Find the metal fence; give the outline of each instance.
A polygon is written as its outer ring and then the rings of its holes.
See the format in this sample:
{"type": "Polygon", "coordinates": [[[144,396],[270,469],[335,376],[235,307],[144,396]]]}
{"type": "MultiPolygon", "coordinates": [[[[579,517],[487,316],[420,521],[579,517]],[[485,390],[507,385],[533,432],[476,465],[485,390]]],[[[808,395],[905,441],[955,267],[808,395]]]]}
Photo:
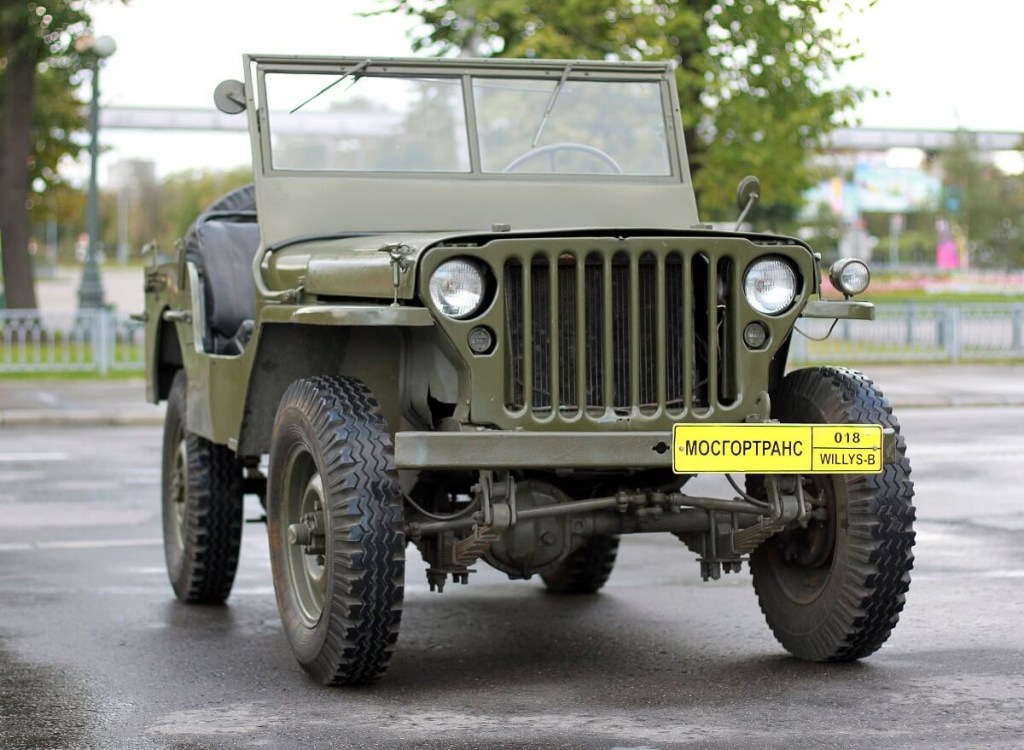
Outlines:
{"type": "MultiPolygon", "coordinates": [[[[846,321],[800,320],[793,342],[790,359],[796,363],[833,363],[876,361],[910,362],[917,361],[991,361],[1024,359],[1024,304],[964,304],[958,305],[908,304],[904,305],[878,305],[875,321],[846,321]]],[[[144,365],[143,324],[115,312],[102,309],[67,312],[0,310],[0,373],[32,373],[89,372],[104,375],[114,371],[142,371],[144,365]]]]}
{"type": "Polygon", "coordinates": [[[790,360],[805,363],[835,363],[869,361],[946,361],[990,361],[1024,359],[1024,304],[954,304],[953,305],[928,304],[877,305],[875,321],[837,321],[819,320],[801,320],[797,327],[804,335],[794,334],[790,360]]]}
{"type": "Polygon", "coordinates": [[[72,312],[57,312],[26,310],[0,310],[0,373],[32,373],[91,372],[105,375],[114,371],[142,371],[144,364],[143,324],[105,308],[72,312]]]}

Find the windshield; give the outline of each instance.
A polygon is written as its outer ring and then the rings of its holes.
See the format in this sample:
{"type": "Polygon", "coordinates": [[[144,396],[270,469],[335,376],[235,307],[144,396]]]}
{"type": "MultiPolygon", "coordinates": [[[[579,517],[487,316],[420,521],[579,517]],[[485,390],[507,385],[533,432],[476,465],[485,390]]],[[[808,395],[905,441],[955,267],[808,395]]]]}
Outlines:
{"type": "Polygon", "coordinates": [[[467,172],[471,169],[461,82],[459,78],[410,78],[310,73],[272,73],[265,76],[273,168],[285,170],[467,172]]]}
{"type": "Polygon", "coordinates": [[[366,74],[367,63],[345,69],[320,72],[268,72],[264,77],[271,164],[275,170],[299,170],[373,172],[420,172],[634,176],[668,176],[672,173],[662,89],[659,81],[599,80],[573,77],[571,65],[559,79],[479,75],[466,80],[462,75],[426,77],[366,74]]]}
{"type": "Polygon", "coordinates": [[[570,79],[563,84],[549,80],[476,79],[473,84],[483,172],[654,175],[671,174],[660,87],[656,82],[614,82],[570,79]]]}

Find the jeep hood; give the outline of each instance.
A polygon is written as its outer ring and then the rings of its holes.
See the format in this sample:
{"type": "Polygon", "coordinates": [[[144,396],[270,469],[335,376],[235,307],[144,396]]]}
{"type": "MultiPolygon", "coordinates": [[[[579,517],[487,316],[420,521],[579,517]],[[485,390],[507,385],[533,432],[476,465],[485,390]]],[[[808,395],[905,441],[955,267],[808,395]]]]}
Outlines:
{"type": "Polygon", "coordinates": [[[384,234],[367,234],[332,237],[300,238],[284,243],[268,255],[264,270],[270,287],[281,289],[301,286],[309,293],[329,297],[375,299],[393,299],[395,295],[392,247],[399,251],[405,268],[400,275],[397,298],[409,300],[415,297],[416,270],[422,255],[434,247],[464,246],[468,249],[480,248],[497,239],[544,239],[577,237],[642,236],[709,238],[746,238],[752,243],[751,250],[756,253],[756,246],[782,244],[804,246],[810,254],[810,248],[800,240],[783,236],[719,231],[703,228],[684,230],[658,228],[619,230],[581,227],[556,231],[522,231],[419,233],[384,234]]]}

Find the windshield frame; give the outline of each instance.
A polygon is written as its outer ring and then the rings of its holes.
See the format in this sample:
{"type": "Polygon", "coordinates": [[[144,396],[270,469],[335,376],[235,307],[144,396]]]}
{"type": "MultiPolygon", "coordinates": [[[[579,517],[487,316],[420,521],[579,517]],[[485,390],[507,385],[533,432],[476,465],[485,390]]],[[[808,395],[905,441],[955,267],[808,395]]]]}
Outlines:
{"type": "Polygon", "coordinates": [[[253,155],[265,176],[300,177],[306,176],[355,178],[369,176],[377,178],[513,181],[600,182],[685,183],[689,174],[681,166],[685,159],[685,147],[679,121],[679,106],[672,63],[626,63],[590,61],[478,60],[454,59],[395,59],[284,57],[247,55],[246,76],[251,91],[255,88],[255,111],[250,110],[250,122],[258,136],[253,138],[253,155]],[[470,171],[343,170],[323,169],[291,169],[274,167],[269,113],[263,103],[267,102],[266,75],[271,74],[319,74],[339,76],[359,65],[357,76],[389,76],[399,78],[442,78],[461,81],[462,95],[470,171]],[[550,81],[558,85],[565,82],[656,82],[659,86],[668,174],[620,174],[596,172],[506,172],[484,171],[481,162],[481,148],[473,82],[484,78],[550,81]]]}

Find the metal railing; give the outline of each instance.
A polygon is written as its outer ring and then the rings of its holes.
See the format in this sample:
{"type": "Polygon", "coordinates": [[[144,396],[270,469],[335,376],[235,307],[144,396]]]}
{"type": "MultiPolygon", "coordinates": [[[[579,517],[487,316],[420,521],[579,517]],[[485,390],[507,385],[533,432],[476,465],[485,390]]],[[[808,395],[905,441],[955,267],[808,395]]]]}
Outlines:
{"type": "Polygon", "coordinates": [[[56,312],[29,310],[0,310],[0,373],[32,373],[91,372],[103,375],[116,371],[142,371],[145,361],[143,324],[107,309],[91,309],[74,312],[56,312]]]}
{"type": "MultiPolygon", "coordinates": [[[[1024,304],[907,304],[903,305],[879,305],[875,321],[838,321],[827,338],[820,340],[834,324],[827,320],[800,320],[797,326],[805,335],[794,334],[790,359],[795,364],[879,361],[908,362],[1024,360],[1024,304]]],[[[143,325],[127,316],[104,309],[73,312],[49,312],[26,310],[0,310],[0,373],[33,373],[90,372],[102,375],[118,371],[143,371],[144,363],[143,325]]]]}
{"type": "Polygon", "coordinates": [[[1024,359],[1024,304],[960,304],[956,305],[907,303],[894,305],[878,305],[875,321],[838,321],[830,335],[822,340],[834,323],[827,320],[801,320],[797,328],[806,335],[794,334],[790,359],[798,363],[836,363],[866,361],[939,361],[950,362],[1024,359]]]}

